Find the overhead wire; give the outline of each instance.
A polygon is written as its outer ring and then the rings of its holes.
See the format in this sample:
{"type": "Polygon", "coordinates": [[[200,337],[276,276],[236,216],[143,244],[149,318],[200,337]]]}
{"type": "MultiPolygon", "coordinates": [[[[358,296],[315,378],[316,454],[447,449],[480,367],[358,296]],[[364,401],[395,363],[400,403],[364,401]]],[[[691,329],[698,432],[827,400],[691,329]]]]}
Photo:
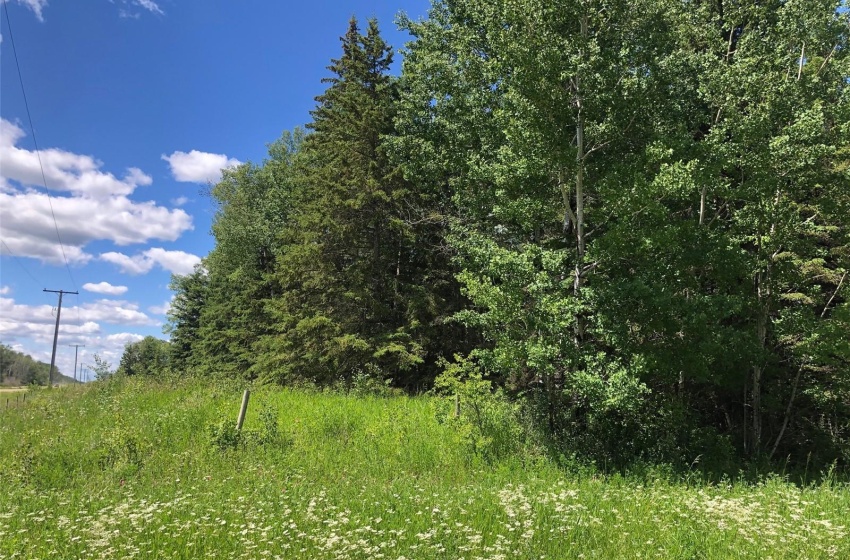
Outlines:
{"type": "MultiPolygon", "coordinates": [[[[42,181],[48,201],[52,219],[54,223],[54,227],[66,270],[74,290],[78,291],[74,277],[71,271],[59,230],[48,186],[35,130],[27,97],[20,64],[14,39],[11,21],[6,0],[3,1],[7,24],[18,76],[33,142],[42,177],[42,181]]],[[[3,244],[7,250],[30,277],[38,284],[43,286],[12,251],[3,240],[3,244]]],[[[80,310],[79,295],[77,294],[75,307],[78,325],[82,325],[80,310]]]]}
{"type": "Polygon", "coordinates": [[[0,239],[0,243],[19,265],[29,277],[33,279],[36,284],[43,286],[45,285],[37,279],[27,268],[23,263],[18,256],[14,254],[4,240],[0,239]]]}
{"type": "Polygon", "coordinates": [[[11,43],[24,102],[34,146],[41,172],[42,180],[53,220],[57,238],[68,274],[75,291],[77,290],[77,286],[70,268],[63,243],[62,242],[49,190],[37,140],[25,89],[12,30],[11,22],[8,10],[8,1],[3,1],[4,10],[6,15],[6,20],[9,33],[9,38],[11,43]]]}

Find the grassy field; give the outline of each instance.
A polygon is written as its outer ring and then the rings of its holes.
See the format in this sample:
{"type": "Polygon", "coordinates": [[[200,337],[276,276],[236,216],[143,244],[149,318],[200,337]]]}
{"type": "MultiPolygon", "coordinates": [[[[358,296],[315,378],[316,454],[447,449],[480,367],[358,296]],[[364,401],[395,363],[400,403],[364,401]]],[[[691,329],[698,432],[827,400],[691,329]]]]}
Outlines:
{"type": "Polygon", "coordinates": [[[834,480],[802,488],[772,477],[760,483],[703,484],[680,482],[664,476],[637,478],[605,477],[581,471],[564,472],[540,453],[525,451],[487,462],[471,448],[466,433],[451,422],[438,421],[449,404],[425,397],[381,398],[263,389],[252,395],[245,431],[238,436],[232,428],[241,398],[239,387],[205,387],[195,382],[161,386],[133,380],[34,392],[24,406],[2,412],[0,427],[0,558],[340,558],[424,559],[429,558],[718,558],[850,558],[850,490],[834,480]]]}
{"type": "Polygon", "coordinates": [[[17,392],[24,391],[28,388],[24,387],[10,387],[0,386],[0,393],[13,393],[17,392]]]}

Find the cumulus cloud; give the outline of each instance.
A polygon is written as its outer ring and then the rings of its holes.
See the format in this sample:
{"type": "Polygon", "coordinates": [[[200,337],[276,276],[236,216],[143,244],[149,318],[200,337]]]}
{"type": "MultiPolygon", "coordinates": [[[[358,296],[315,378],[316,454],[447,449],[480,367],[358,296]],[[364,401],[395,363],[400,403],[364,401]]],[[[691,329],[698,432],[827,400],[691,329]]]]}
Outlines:
{"type": "MultiPolygon", "coordinates": [[[[84,303],[78,306],[62,306],[62,330],[78,328],[90,333],[99,331],[99,322],[129,326],[155,326],[159,323],[142,312],[137,304],[122,300],[101,299],[93,302],[84,303]]],[[[17,304],[12,298],[0,297],[0,309],[1,325],[12,323],[19,325],[41,325],[49,327],[44,332],[52,336],[55,323],[54,307],[48,304],[36,305],[17,304]]],[[[0,327],[0,335],[10,331],[3,331],[0,327]]]]}
{"type": "Polygon", "coordinates": [[[54,264],[63,264],[62,248],[57,243],[56,231],[58,227],[69,263],[84,264],[93,257],[84,251],[85,245],[94,240],[108,240],[120,245],[146,242],[152,239],[174,241],[184,232],[192,228],[192,218],[182,209],[170,209],[153,202],[137,202],[127,197],[139,187],[151,184],[152,178],[137,168],[129,168],[122,179],[101,170],[102,163],[90,157],[52,148],[41,151],[48,188],[63,194],[51,197],[31,187],[42,185],[37,153],[16,146],[25,135],[21,128],[7,120],[0,118],[0,221],[3,225],[4,241],[15,255],[35,258],[54,264]],[[18,189],[9,181],[15,181],[24,187],[18,189]]]}
{"type": "Polygon", "coordinates": [[[101,260],[117,265],[123,273],[135,275],[148,273],[157,265],[173,274],[184,275],[191,273],[196,265],[202,261],[199,256],[182,251],[175,250],[171,251],[160,248],[152,248],[131,257],[121,252],[108,252],[100,255],[101,260]]]}
{"type": "Polygon", "coordinates": [[[102,163],[91,156],[76,154],[64,150],[52,148],[41,150],[38,153],[16,146],[25,136],[23,129],[11,122],[0,118],[0,165],[3,177],[30,186],[46,186],[49,190],[63,191],[98,199],[131,194],[137,187],[151,185],[152,178],[137,168],[129,168],[123,178],[118,179],[113,174],[101,171],[102,163]],[[42,178],[42,167],[45,173],[42,178]]]}
{"type": "Polygon", "coordinates": [[[137,304],[121,300],[111,300],[103,299],[95,302],[83,304],[80,308],[80,315],[83,321],[96,321],[120,325],[141,326],[157,326],[159,323],[140,311],[137,304]]]}
{"type": "MultiPolygon", "coordinates": [[[[122,326],[122,322],[131,329],[160,325],[138,310],[136,304],[115,300],[101,300],[79,306],[62,306],[62,323],[59,328],[59,342],[56,357],[56,365],[64,375],[73,376],[74,368],[74,349],[69,349],[68,344],[80,344],[78,362],[91,368],[94,364],[91,357],[96,353],[116,368],[127,344],[141,340],[145,336],[137,332],[127,331],[107,334],[99,324],[109,322],[122,326]]],[[[38,360],[49,363],[53,344],[54,310],[50,305],[29,305],[17,304],[13,299],[0,297],[0,336],[5,344],[38,360]]]]}
{"type": "Polygon", "coordinates": [[[173,177],[179,182],[212,183],[218,182],[221,178],[221,169],[230,168],[240,165],[240,161],[222,154],[209,153],[193,150],[188,153],[176,151],[169,156],[163,154],[161,158],[169,163],[173,177]]]}
{"type": "Polygon", "coordinates": [[[0,286],[0,295],[7,295],[11,293],[11,288],[8,286],[0,286]]]}
{"type": "Polygon", "coordinates": [[[166,301],[161,305],[149,307],[148,310],[152,313],[156,315],[166,315],[170,311],[174,297],[173,295],[172,298],[166,301]]]}
{"type": "Polygon", "coordinates": [[[96,284],[92,283],[87,283],[83,285],[83,289],[91,292],[108,295],[121,295],[127,292],[128,288],[125,286],[114,286],[107,282],[103,281],[96,284]]]}
{"type": "MultiPolygon", "coordinates": [[[[123,300],[101,299],[76,305],[63,305],[58,343],[57,364],[61,372],[72,377],[74,366],[74,351],[66,346],[70,344],[81,344],[86,346],[79,349],[79,362],[92,365],[91,356],[96,353],[116,367],[127,343],[141,340],[144,335],[132,331],[161,326],[160,324],[141,311],[136,303],[123,300]],[[104,324],[114,325],[120,332],[104,332],[104,324]]],[[[11,297],[0,297],[0,339],[15,350],[24,352],[45,363],[50,361],[55,321],[55,308],[50,304],[38,305],[19,304],[11,297]]]]}

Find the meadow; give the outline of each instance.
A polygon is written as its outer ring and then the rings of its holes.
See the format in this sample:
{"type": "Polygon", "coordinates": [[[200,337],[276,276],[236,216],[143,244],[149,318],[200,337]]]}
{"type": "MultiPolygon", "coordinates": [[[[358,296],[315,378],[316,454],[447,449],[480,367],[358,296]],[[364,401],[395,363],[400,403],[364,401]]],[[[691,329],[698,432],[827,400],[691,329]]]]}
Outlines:
{"type": "Polygon", "coordinates": [[[453,401],[431,397],[352,395],[292,389],[258,388],[252,394],[243,432],[233,429],[242,391],[236,384],[160,383],[135,379],[116,379],[88,385],[30,392],[26,405],[2,411],[0,434],[0,558],[253,558],[347,558],[426,559],[586,558],[781,559],[850,558],[850,487],[829,476],[802,486],[773,475],[754,482],[732,479],[714,483],[658,470],[641,475],[603,475],[593,469],[559,465],[531,443],[500,453],[481,453],[487,446],[452,416],[453,401]]]}

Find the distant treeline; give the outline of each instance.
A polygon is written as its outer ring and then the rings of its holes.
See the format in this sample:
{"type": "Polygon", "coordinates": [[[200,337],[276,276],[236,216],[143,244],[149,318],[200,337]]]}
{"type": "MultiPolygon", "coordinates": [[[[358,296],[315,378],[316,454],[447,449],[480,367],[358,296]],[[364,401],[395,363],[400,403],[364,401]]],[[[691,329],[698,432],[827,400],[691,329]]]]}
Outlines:
{"type": "MultiPolygon", "coordinates": [[[[12,386],[35,385],[48,385],[50,364],[34,360],[28,355],[16,351],[5,345],[0,344],[0,385],[12,386]]],[[[61,374],[57,367],[54,373],[54,383],[71,381],[71,379],[61,374]]]]}
{"type": "Polygon", "coordinates": [[[371,20],[363,32],[352,19],[306,130],[296,129],[270,145],[267,161],[240,165],[212,187],[215,247],[193,274],[173,277],[168,343],[149,339],[129,347],[121,366],[126,373],[190,372],[282,383],[350,384],[367,378],[414,390],[431,387],[437,375],[452,376],[457,383],[487,381],[511,394],[558,449],[612,465],[637,459],[686,463],[747,458],[823,464],[850,461],[850,55],[847,12],[837,1],[516,0],[436,2],[427,21],[400,21],[413,37],[405,48],[401,77],[388,74],[394,55],[371,20]]]}

